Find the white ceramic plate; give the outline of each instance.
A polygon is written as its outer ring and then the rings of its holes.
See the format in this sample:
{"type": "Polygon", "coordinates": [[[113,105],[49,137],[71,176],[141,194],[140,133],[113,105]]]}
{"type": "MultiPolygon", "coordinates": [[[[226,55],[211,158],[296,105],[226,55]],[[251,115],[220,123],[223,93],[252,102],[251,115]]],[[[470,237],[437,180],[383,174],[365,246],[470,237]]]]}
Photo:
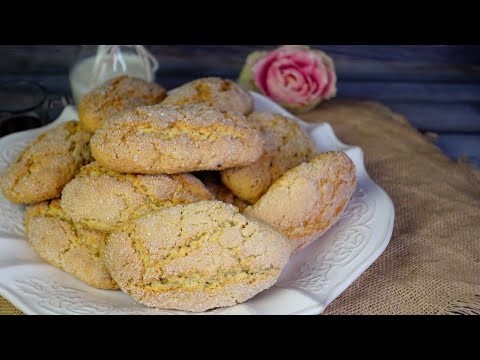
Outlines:
{"type": "MultiPolygon", "coordinates": [[[[364,167],[363,153],[360,148],[343,144],[336,137],[331,127],[326,123],[312,125],[303,122],[263,96],[253,93],[256,110],[271,111],[283,114],[299,121],[312,136],[319,151],[342,150],[355,162],[358,180],[358,187],[343,216],[324,236],[291,258],[282,273],[276,285],[243,304],[210,311],[205,314],[319,314],[372,264],[386,248],[391,237],[394,220],[394,206],[388,195],[370,179],[364,167]]],[[[147,308],[119,290],[100,290],[89,286],[70,275],[48,264],[35,254],[24,237],[24,207],[10,203],[0,193],[0,293],[26,314],[187,314],[183,312],[147,308]]],[[[47,127],[15,133],[0,139],[0,172],[14,159],[24,147],[47,128],[60,122],[79,118],[74,107],[67,107],[56,121],[47,127]]]]}

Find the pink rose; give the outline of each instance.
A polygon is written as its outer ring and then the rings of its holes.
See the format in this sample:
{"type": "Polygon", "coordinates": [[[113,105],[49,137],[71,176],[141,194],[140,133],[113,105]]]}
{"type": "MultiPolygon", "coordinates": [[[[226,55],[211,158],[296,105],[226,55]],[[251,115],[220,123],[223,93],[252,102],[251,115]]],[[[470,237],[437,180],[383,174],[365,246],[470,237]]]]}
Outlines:
{"type": "Polygon", "coordinates": [[[294,111],[305,111],[311,109],[323,100],[329,99],[336,95],[336,78],[335,69],[332,59],[322,51],[314,50],[304,46],[290,46],[281,47],[268,53],[255,53],[250,56],[246,66],[250,67],[248,73],[251,77],[250,83],[255,88],[278,103],[294,111]]]}

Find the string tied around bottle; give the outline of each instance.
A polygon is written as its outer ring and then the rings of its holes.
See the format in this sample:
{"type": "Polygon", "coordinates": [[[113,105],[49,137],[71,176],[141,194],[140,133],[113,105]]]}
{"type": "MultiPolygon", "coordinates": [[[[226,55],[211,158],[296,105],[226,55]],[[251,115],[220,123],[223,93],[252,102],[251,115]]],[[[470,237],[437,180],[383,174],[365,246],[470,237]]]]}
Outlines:
{"type": "Polygon", "coordinates": [[[99,45],[97,51],[90,81],[92,84],[96,84],[102,77],[107,70],[108,66],[113,66],[113,71],[117,72],[121,66],[123,74],[127,72],[127,66],[121,48],[123,46],[131,48],[135,52],[139,59],[145,70],[145,79],[150,82],[153,81],[153,76],[158,68],[158,62],[152,54],[142,45],[99,45]]]}

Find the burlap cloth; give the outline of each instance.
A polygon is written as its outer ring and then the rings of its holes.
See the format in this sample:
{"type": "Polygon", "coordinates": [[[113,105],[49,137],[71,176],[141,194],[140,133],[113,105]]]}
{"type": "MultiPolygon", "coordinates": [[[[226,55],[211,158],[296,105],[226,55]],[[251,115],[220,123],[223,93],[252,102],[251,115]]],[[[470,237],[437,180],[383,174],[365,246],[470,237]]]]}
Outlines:
{"type": "MultiPolygon", "coordinates": [[[[325,314],[480,314],[480,172],[465,164],[458,164],[451,160],[419,133],[402,117],[375,102],[333,101],[302,117],[308,121],[327,121],[333,126],[337,135],[343,142],[360,146],[364,150],[367,170],[373,179],[387,191],[395,204],[396,216],[394,231],[390,244],[384,253],[363,275],[326,309],[325,314]]],[[[0,297],[0,314],[17,314],[21,313],[0,297]]]]}

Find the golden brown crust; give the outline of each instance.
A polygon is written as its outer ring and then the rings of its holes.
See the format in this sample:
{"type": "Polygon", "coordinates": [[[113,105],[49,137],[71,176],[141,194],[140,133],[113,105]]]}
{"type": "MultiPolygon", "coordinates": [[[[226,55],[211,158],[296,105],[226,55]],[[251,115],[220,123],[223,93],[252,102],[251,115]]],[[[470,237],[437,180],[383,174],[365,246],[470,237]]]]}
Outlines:
{"type": "Polygon", "coordinates": [[[237,206],[241,212],[249,205],[245,202],[232,193],[232,191],[225,186],[222,182],[220,176],[220,172],[216,171],[206,171],[194,173],[202,182],[205,186],[216,199],[225,203],[231,204],[237,206]]]}
{"type": "Polygon", "coordinates": [[[263,142],[258,131],[254,129],[244,116],[240,114],[220,111],[200,104],[191,104],[183,107],[159,105],[139,108],[110,119],[96,132],[91,141],[92,153],[96,160],[105,167],[124,173],[156,174],[161,173],[170,174],[206,170],[218,170],[238,166],[245,166],[257,160],[262,152],[263,142]]]}
{"type": "Polygon", "coordinates": [[[105,168],[95,162],[82,168],[79,174],[64,189],[62,193],[61,205],[67,215],[76,222],[93,229],[108,232],[121,225],[127,221],[140,216],[148,212],[180,204],[186,204],[204,200],[212,200],[213,196],[197,178],[190,174],[163,175],[165,174],[153,175],[123,174],[105,168]]]}
{"type": "Polygon", "coordinates": [[[254,103],[253,98],[249,92],[240,85],[230,80],[213,77],[208,77],[195,80],[181,86],[170,93],[162,104],[169,105],[182,105],[194,103],[200,103],[214,107],[220,110],[237,112],[246,115],[253,111],[254,103]]]}
{"type": "Polygon", "coordinates": [[[260,221],[242,216],[236,207],[217,201],[204,201],[192,204],[177,206],[150,213],[126,224],[121,228],[111,233],[105,255],[106,263],[112,275],[123,290],[139,302],[151,307],[199,312],[218,307],[230,306],[247,300],[275,283],[290,254],[290,246],[288,240],[269,226],[260,221]]]}
{"type": "Polygon", "coordinates": [[[76,174],[82,166],[90,161],[90,153],[89,142],[91,135],[80,127],[79,123],[75,121],[70,121],[58,125],[46,131],[25,148],[16,161],[10,164],[1,177],[0,184],[6,198],[16,203],[30,204],[59,197],[63,188],[76,174]]]}
{"type": "Polygon", "coordinates": [[[315,153],[315,147],[313,142],[309,135],[294,121],[278,114],[263,112],[254,112],[247,117],[262,134],[264,142],[264,151],[259,160],[252,164],[245,167],[223,170],[221,173],[223,183],[238,197],[252,204],[256,202],[280,176],[288,170],[310,159],[315,153]]]}
{"type": "Polygon", "coordinates": [[[309,162],[300,165],[288,171],[273,184],[265,195],[261,197],[257,203],[245,209],[244,214],[263,220],[287,236],[291,241],[293,252],[297,252],[322,235],[339,219],[347,205],[356,187],[355,166],[349,157],[343,152],[330,152],[320,154],[309,162]]]}
{"type": "Polygon", "coordinates": [[[117,289],[118,285],[113,280],[105,266],[103,256],[106,243],[106,233],[87,229],[71,221],[61,209],[59,199],[33,205],[28,208],[26,214],[26,226],[28,239],[33,248],[44,260],[58,268],[71,274],[90,285],[97,288],[108,289],[117,289]]]}
{"type": "Polygon", "coordinates": [[[125,76],[121,76],[109,80],[97,88],[83,96],[80,101],[78,110],[80,122],[90,132],[95,132],[105,120],[119,113],[145,105],[152,105],[160,103],[166,96],[166,90],[158,84],[153,83],[137,78],[125,76]]]}

